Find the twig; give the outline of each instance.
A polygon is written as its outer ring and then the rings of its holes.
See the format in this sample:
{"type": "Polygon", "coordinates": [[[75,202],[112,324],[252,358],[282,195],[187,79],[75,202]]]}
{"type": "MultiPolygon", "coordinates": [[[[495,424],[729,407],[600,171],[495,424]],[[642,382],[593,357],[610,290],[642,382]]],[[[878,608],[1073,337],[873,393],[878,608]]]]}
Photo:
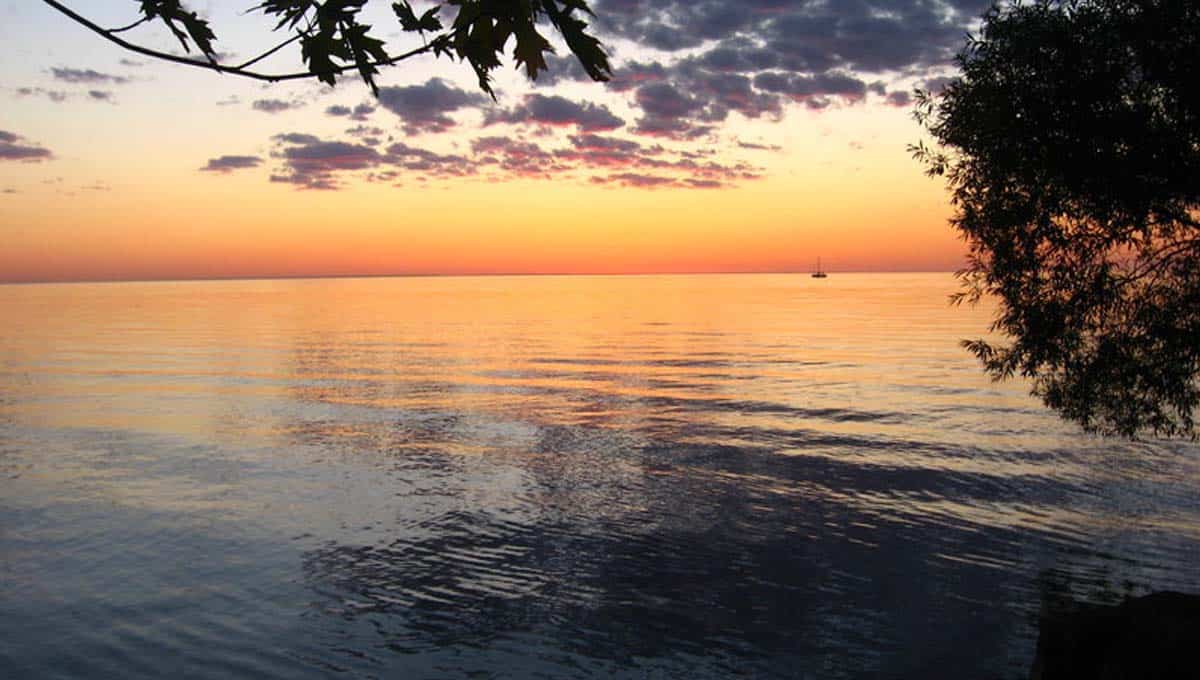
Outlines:
{"type": "MultiPolygon", "coordinates": [[[[80,15],[56,0],[43,0],[43,2],[66,16],[104,38],[128,50],[157,59],[262,81],[271,82],[311,78],[329,74],[340,74],[359,68],[358,64],[339,65],[321,72],[309,71],[277,74],[263,73],[245,70],[244,66],[225,66],[217,63],[193,59],[144,47],[127,41],[80,15]]],[[[449,36],[442,34],[427,44],[391,58],[384,60],[369,62],[369,66],[388,66],[432,50],[449,36]]],[[[265,54],[248,62],[253,63],[288,44],[288,40],[265,54]]]]}

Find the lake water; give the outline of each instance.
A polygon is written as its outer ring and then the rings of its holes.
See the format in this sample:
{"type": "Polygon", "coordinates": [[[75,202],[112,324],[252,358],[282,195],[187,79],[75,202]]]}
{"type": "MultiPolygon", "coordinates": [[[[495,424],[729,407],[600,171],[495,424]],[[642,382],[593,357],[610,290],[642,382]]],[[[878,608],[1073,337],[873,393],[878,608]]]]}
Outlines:
{"type": "Polygon", "coordinates": [[[1048,593],[1097,601],[1160,589],[1200,590],[1200,449],[1188,444],[1136,443],[1088,438],[1044,411],[1020,383],[993,385],[956,343],[987,332],[989,310],[950,307],[951,275],[834,275],[823,281],[799,275],[351,279],[0,286],[0,678],[544,677],[1020,678],[1029,672],[1041,603],[1048,593]]]}

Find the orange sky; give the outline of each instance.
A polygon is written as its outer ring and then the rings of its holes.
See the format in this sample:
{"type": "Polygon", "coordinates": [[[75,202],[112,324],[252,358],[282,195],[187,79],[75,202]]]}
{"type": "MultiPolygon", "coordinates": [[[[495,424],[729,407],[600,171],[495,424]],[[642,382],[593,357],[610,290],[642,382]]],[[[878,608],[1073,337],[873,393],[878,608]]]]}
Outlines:
{"type": "MultiPolygon", "coordinates": [[[[821,110],[794,96],[783,98],[779,111],[755,117],[734,111],[702,137],[673,139],[646,134],[649,104],[640,93],[576,81],[536,90],[509,72],[500,77],[500,101],[446,109],[451,126],[437,130],[411,97],[433,91],[475,94],[465,67],[445,60],[416,62],[388,71],[380,83],[393,89],[393,99],[375,102],[361,83],[348,79],[333,89],[310,84],[263,86],[168,64],[128,63],[129,56],[35,4],[15,9],[3,36],[23,58],[3,64],[7,99],[0,127],[8,152],[0,165],[0,281],[395,274],[753,271],[807,271],[819,255],[832,270],[952,270],[961,263],[963,247],[947,224],[950,209],[941,183],[925,177],[904,148],[921,137],[908,109],[878,94],[827,97],[821,110]],[[601,116],[599,122],[518,120],[520,115],[538,117],[531,94],[601,116]],[[628,158],[581,154],[587,134],[594,144],[624,144],[628,158]],[[254,158],[253,165],[220,172],[199,170],[222,155],[254,158]],[[375,110],[356,123],[329,111],[366,104],[375,110]],[[266,114],[252,104],[264,98],[287,103],[285,110],[266,114]],[[377,129],[374,140],[350,131],[357,125],[377,129]],[[306,135],[305,142],[282,142],[285,132],[306,135]],[[653,188],[627,185],[647,178],[661,183],[653,188]],[[318,170],[299,159],[320,156],[318,170]]],[[[134,2],[106,0],[87,11],[116,23],[137,8],[134,2]]],[[[617,65],[655,56],[614,39],[617,65]]],[[[894,93],[916,81],[892,76],[887,88],[894,93]]],[[[864,83],[878,75],[856,74],[864,83]]]]}

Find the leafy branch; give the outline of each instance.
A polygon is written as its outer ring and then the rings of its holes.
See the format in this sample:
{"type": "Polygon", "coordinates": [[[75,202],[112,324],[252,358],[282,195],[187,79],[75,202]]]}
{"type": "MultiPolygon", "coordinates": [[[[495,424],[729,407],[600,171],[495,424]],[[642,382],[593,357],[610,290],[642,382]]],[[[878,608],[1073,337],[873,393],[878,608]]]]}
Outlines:
{"type": "Polygon", "coordinates": [[[276,22],[272,30],[292,32],[290,36],[238,65],[222,64],[214,44],[218,39],[209,21],[184,6],[182,0],[134,0],[142,16],[130,24],[116,28],[104,28],[57,0],[42,0],[47,5],[96,34],[122,48],[150,58],[257,80],[271,82],[312,78],[333,85],[339,75],[354,70],[378,96],[376,79],[380,69],[425,53],[465,60],[476,74],[481,89],[494,97],[490,79],[511,39],[513,61],[533,80],[547,68],[545,56],[555,50],[537,28],[543,18],[559,33],[592,80],[607,81],[612,71],[601,43],[587,32],[588,23],[578,15],[593,15],[585,0],[445,0],[418,15],[407,0],[390,4],[402,31],[421,34],[423,45],[395,55],[389,53],[385,41],[372,34],[372,26],[359,21],[359,12],[372,0],[265,0],[247,10],[272,17],[276,22]],[[183,56],[150,48],[119,35],[155,21],[163,23],[190,56],[194,48],[202,58],[183,56]],[[290,72],[266,72],[250,68],[297,42],[306,70],[290,72]],[[456,16],[447,29],[438,15],[445,6],[457,8],[456,16]]]}

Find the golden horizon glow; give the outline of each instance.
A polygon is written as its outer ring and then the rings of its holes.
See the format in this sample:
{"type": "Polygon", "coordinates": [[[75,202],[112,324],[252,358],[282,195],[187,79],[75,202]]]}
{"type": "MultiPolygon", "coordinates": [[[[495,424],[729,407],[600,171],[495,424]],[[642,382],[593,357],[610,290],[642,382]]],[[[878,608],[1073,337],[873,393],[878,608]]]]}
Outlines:
{"type": "MultiPolygon", "coordinates": [[[[442,274],[801,272],[811,269],[818,255],[834,271],[949,271],[960,267],[965,249],[947,222],[951,210],[942,184],[925,177],[904,147],[921,136],[906,110],[875,100],[839,103],[819,112],[791,104],[780,122],[732,115],[714,140],[667,144],[670,149],[699,151],[722,165],[747,164],[760,176],[711,188],[638,188],[593,182],[605,170],[580,168],[535,179],[500,175],[480,165],[476,175],[366,181],[365,173],[338,175],[340,191],[298,190],[295,185],[268,180],[283,164],[271,137],[288,131],[337,140],[349,122],[321,114],[332,103],[350,106],[370,99],[361,84],[350,79],[335,88],[260,86],[167,65],[148,65],[130,70],[129,83],[114,88],[116,103],[91,102],[75,91],[64,104],[36,96],[11,96],[2,129],[54,155],[40,162],[0,161],[0,282],[442,274]],[[220,173],[199,171],[208,160],[223,155],[257,156],[260,166],[220,173]],[[275,116],[248,110],[247,101],[266,96],[309,102],[275,116]],[[239,97],[240,106],[217,105],[230,97],[239,97]],[[743,140],[771,150],[745,148],[743,140]]],[[[447,155],[464,154],[480,136],[503,136],[561,149],[567,131],[481,126],[478,113],[460,113],[458,126],[443,134],[404,135],[394,114],[379,109],[371,120],[396,142],[447,155]]],[[[116,61],[126,56],[62,25],[44,9],[28,8],[41,25],[67,36],[58,52],[25,66],[3,66],[8,82],[31,87],[54,87],[44,72],[65,63],[87,63],[104,72],[117,72],[116,61]]],[[[571,84],[565,91],[578,100],[604,100],[627,122],[638,115],[598,85],[571,84]]],[[[429,61],[387,75],[411,82],[460,73],[454,64],[429,61]]],[[[512,104],[528,86],[508,76],[501,104],[512,104]]],[[[647,147],[660,141],[627,136],[647,147]]]]}

